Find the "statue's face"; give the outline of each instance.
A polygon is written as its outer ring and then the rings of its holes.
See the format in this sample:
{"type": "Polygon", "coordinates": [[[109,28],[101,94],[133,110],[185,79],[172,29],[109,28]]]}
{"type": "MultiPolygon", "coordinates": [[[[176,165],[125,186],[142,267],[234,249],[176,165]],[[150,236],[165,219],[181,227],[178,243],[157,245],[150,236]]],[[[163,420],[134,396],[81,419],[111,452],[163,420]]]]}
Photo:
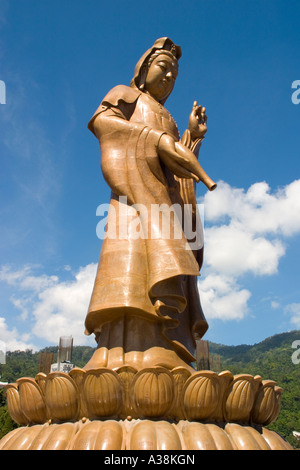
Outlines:
{"type": "Polygon", "coordinates": [[[167,98],[173,89],[178,72],[178,65],[177,60],[167,55],[162,53],[155,58],[151,64],[148,71],[145,83],[144,89],[152,95],[157,101],[161,101],[167,98]]]}

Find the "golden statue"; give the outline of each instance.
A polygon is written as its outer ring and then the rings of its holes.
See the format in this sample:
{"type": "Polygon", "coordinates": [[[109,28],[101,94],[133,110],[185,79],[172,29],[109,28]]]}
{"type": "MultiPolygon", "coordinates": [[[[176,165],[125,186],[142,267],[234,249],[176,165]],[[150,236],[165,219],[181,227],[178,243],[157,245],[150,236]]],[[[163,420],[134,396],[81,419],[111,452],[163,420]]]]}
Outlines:
{"type": "Polygon", "coordinates": [[[191,233],[202,241],[195,246],[188,240],[180,217],[170,217],[170,209],[174,207],[189,208],[194,228],[199,228],[194,182],[203,181],[211,191],[216,186],[204,172],[197,159],[200,146],[207,129],[205,109],[195,102],[189,119],[189,127],[181,140],[175,121],[163,105],[172,92],[178,72],[178,62],[182,50],[168,38],[160,38],[141,58],[136,66],[130,86],[119,85],[112,89],[105,97],[87,126],[99,140],[101,149],[101,166],[104,177],[112,191],[107,223],[107,234],[113,233],[114,237],[106,237],[103,242],[95,284],[86,320],[86,332],[96,334],[98,350],[87,367],[104,366],[114,368],[123,365],[130,365],[138,369],[151,365],[163,365],[169,368],[190,363],[194,360],[195,338],[202,338],[208,327],[201,307],[197,285],[197,279],[202,263],[203,246],[201,233],[191,233]],[[153,212],[153,207],[160,207],[160,218],[153,212]],[[164,228],[164,221],[170,229],[166,238],[164,228]],[[136,237],[137,222],[142,236],[136,237]],[[126,228],[122,225],[125,213],[126,228]]]}

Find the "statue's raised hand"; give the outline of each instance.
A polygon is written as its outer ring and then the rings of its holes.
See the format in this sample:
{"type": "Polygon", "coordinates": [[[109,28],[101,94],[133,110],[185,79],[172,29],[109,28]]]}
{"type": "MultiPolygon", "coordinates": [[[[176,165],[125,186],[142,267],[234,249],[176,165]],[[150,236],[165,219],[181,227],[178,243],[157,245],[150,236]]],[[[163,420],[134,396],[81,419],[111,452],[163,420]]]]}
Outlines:
{"type": "Polygon", "coordinates": [[[197,106],[197,101],[194,101],[193,106],[193,108],[189,118],[189,130],[191,134],[191,138],[194,140],[201,138],[203,138],[205,134],[207,131],[207,115],[205,114],[206,110],[206,108],[201,106],[202,105],[197,106]]]}

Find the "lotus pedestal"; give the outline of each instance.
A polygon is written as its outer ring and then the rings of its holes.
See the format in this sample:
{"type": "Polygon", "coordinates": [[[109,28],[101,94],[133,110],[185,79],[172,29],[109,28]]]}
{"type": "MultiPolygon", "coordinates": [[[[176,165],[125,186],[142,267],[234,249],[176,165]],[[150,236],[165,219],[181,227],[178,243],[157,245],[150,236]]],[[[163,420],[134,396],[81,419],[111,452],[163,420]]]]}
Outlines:
{"type": "Polygon", "coordinates": [[[291,446],[275,432],[268,430],[266,426],[275,421],[279,413],[282,389],[273,381],[246,374],[234,375],[227,371],[219,373],[204,370],[192,373],[184,367],[178,367],[172,370],[162,367],[152,367],[137,371],[131,367],[124,366],[114,370],[103,368],[88,370],[73,368],[70,373],[54,372],[47,374],[40,373],[34,378],[21,378],[14,384],[7,385],[7,402],[11,417],[21,426],[6,435],[0,442],[1,450],[171,450],[292,450],[291,446]]]}

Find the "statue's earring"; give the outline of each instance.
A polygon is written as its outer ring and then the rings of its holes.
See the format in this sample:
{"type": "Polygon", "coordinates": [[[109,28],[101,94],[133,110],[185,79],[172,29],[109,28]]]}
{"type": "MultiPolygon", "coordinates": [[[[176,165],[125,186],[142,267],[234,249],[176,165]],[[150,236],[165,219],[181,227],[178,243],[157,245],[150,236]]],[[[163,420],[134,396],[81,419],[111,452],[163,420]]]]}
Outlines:
{"type": "Polygon", "coordinates": [[[141,69],[140,76],[139,84],[139,88],[140,90],[144,90],[147,74],[148,68],[146,64],[144,64],[141,69]]]}

